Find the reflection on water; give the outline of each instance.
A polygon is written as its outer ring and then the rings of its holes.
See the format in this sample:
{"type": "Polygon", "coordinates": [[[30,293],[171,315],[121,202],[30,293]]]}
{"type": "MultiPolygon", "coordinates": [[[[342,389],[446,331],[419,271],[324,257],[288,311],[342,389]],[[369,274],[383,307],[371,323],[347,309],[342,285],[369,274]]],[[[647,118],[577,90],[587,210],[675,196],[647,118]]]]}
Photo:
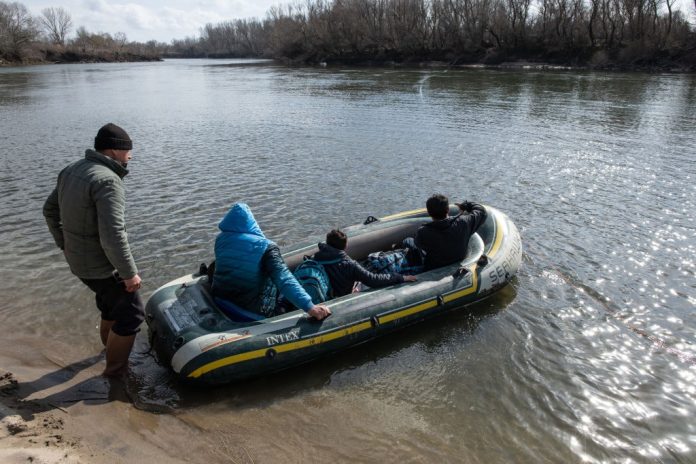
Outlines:
{"type": "Polygon", "coordinates": [[[152,360],[144,335],[138,339],[130,388],[140,409],[170,413],[178,420],[157,431],[199,443],[186,459],[203,462],[235,455],[234,443],[241,443],[253,461],[262,462],[288,455],[317,460],[400,461],[539,462],[690,462],[696,455],[696,430],[690,418],[696,412],[695,225],[696,77],[684,75],[663,75],[465,70],[293,69],[269,66],[209,66],[213,61],[173,61],[161,63],[32,67],[0,69],[0,124],[3,136],[3,169],[0,175],[0,276],[7,290],[0,317],[6,332],[32,338],[35,350],[50,350],[50,337],[57,336],[70,347],[65,355],[77,361],[99,350],[92,297],[68,271],[44,226],[40,208],[62,166],[81,156],[99,126],[110,120],[125,127],[136,142],[127,179],[129,233],[147,292],[211,259],[216,224],[233,201],[248,201],[266,234],[282,245],[383,214],[419,207],[432,192],[489,203],[507,212],[521,229],[525,248],[524,265],[513,287],[472,308],[419,325],[333,357],[263,379],[203,392],[182,385],[152,360]]]}

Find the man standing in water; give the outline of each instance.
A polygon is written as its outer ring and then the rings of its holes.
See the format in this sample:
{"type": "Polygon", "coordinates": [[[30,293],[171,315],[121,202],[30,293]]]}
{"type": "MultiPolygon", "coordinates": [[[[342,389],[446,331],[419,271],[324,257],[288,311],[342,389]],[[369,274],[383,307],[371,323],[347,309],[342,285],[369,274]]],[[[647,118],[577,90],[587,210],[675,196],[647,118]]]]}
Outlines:
{"type": "Polygon", "coordinates": [[[102,375],[110,377],[121,376],[127,372],[128,360],[136,335],[144,318],[144,305],[138,292],[141,282],[128,242],[125,224],[125,193],[122,179],[128,173],[127,164],[131,158],[132,142],[127,133],[120,127],[110,123],[100,128],[94,142],[94,150],[87,149],[84,158],[67,166],[59,174],[56,187],[45,202],[43,212],[50,231],[57,245],[63,252],[72,272],[96,294],[96,304],[101,313],[100,334],[102,342],[106,348],[106,367],[102,375]]]}

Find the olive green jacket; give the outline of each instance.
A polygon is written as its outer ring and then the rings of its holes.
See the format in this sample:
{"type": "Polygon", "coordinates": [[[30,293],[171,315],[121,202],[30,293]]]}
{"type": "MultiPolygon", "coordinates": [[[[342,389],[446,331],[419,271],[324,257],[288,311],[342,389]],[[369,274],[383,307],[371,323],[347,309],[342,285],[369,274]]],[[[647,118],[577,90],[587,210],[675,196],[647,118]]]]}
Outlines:
{"type": "Polygon", "coordinates": [[[84,279],[97,279],[111,276],[114,268],[124,280],[135,276],[138,272],[129,247],[125,224],[125,193],[122,179],[128,172],[119,162],[88,148],[84,159],[71,164],[61,171],[58,177],[57,185],[44,204],[43,213],[49,228],[58,247],[62,249],[73,274],[84,279]]]}

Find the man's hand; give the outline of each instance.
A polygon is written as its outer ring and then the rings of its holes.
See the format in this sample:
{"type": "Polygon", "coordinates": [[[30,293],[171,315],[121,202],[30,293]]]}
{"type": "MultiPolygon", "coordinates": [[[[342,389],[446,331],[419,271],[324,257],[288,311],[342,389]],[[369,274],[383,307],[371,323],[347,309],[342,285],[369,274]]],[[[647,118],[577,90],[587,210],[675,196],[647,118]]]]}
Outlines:
{"type": "Polygon", "coordinates": [[[455,203],[461,211],[466,212],[471,212],[473,205],[470,201],[465,201],[460,203],[455,203]]]}
{"type": "Polygon", "coordinates": [[[417,277],[414,275],[404,275],[403,278],[404,278],[404,282],[412,282],[417,281],[417,277]]]}
{"type": "Polygon", "coordinates": [[[136,273],[136,275],[129,279],[127,279],[123,280],[124,285],[126,286],[126,291],[132,293],[140,289],[141,287],[141,278],[136,273]]]}
{"type": "Polygon", "coordinates": [[[331,315],[331,310],[327,306],[323,305],[315,305],[307,312],[309,316],[317,320],[322,320],[331,315]]]}

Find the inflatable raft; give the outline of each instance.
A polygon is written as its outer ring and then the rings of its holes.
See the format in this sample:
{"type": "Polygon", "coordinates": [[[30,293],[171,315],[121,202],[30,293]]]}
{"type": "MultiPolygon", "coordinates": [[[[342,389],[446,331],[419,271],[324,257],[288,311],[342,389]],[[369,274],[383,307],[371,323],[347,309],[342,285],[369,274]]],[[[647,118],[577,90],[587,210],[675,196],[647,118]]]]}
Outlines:
{"type": "MultiPolygon", "coordinates": [[[[510,219],[497,209],[486,206],[487,220],[470,240],[467,256],[459,263],[418,274],[418,281],[347,295],[327,302],[333,314],[323,321],[316,321],[299,310],[271,318],[254,321],[235,320],[219,308],[211,294],[207,275],[200,273],[182,277],[164,285],[151,296],[146,307],[146,319],[149,329],[150,342],[160,362],[169,365],[180,378],[196,383],[220,384],[262,375],[291,367],[372,339],[411,324],[481,300],[506,285],[516,273],[520,264],[522,251],[519,233],[510,219]]],[[[343,229],[349,238],[347,253],[360,262],[371,252],[390,249],[406,237],[414,235],[419,226],[430,220],[425,210],[416,210],[378,219],[370,217],[363,224],[343,229]]],[[[290,269],[298,265],[304,256],[318,252],[317,244],[323,237],[281,250],[290,269]]]]}

